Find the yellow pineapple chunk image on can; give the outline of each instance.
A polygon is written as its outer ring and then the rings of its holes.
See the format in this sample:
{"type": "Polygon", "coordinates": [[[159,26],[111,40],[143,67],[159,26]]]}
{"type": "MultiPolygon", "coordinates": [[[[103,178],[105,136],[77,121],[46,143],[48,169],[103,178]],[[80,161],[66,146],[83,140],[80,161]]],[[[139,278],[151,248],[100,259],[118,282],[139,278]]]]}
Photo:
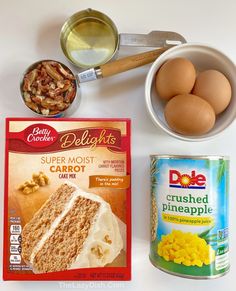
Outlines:
{"type": "Polygon", "coordinates": [[[185,233],[179,230],[174,230],[169,234],[163,235],[161,241],[158,245],[157,250],[158,255],[163,257],[167,261],[172,261],[178,264],[182,264],[186,266],[195,266],[202,267],[204,264],[207,265],[211,264],[215,259],[215,252],[212,248],[204,239],[200,238],[197,234],[193,234],[189,232],[185,233]]]}

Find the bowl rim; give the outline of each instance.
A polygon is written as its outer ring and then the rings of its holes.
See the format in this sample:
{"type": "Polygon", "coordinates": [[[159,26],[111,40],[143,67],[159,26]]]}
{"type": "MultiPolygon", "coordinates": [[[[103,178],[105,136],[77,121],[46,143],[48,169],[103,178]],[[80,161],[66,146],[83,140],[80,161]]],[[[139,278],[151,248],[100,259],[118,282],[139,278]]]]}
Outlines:
{"type": "Polygon", "coordinates": [[[235,67],[236,72],[236,65],[229,56],[217,48],[213,46],[206,43],[194,42],[189,42],[172,47],[160,55],[154,62],[148,72],[145,82],[145,98],[146,108],[152,120],[155,125],[160,127],[163,131],[172,136],[180,140],[187,141],[195,142],[206,141],[215,138],[232,125],[236,118],[232,119],[229,124],[224,127],[218,132],[208,136],[203,137],[199,136],[184,136],[164,127],[155,113],[152,105],[151,98],[151,89],[154,76],[159,68],[163,63],[159,64],[164,58],[174,51],[179,50],[186,47],[202,47],[208,50],[214,51],[222,56],[227,62],[231,63],[231,65],[235,67]]]}

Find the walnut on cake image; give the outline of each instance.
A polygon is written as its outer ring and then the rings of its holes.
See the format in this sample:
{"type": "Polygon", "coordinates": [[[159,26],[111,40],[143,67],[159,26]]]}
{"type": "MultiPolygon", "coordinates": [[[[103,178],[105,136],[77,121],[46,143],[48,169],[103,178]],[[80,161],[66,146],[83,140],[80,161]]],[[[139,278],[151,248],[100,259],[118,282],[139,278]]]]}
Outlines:
{"type": "Polygon", "coordinates": [[[31,220],[24,226],[22,233],[22,257],[26,264],[32,267],[33,273],[44,273],[62,271],[72,269],[83,268],[102,267],[112,262],[120,253],[123,247],[123,243],[117,219],[113,213],[109,204],[97,195],[82,191],[78,187],[68,182],[63,184],[55,191],[35,214],[31,220]]]}

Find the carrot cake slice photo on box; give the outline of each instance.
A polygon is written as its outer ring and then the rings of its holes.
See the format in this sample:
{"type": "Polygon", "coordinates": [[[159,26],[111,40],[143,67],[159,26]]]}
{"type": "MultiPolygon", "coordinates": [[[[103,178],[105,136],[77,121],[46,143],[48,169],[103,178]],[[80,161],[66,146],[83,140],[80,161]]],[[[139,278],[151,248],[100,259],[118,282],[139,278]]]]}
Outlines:
{"type": "Polygon", "coordinates": [[[83,268],[102,267],[112,262],[119,254],[124,246],[116,216],[112,212],[110,205],[97,195],[84,192],[72,183],[68,182],[61,185],[49,198],[35,214],[31,220],[24,226],[22,233],[22,257],[27,264],[31,266],[34,273],[44,273],[60,271],[71,269],[83,268]]]}

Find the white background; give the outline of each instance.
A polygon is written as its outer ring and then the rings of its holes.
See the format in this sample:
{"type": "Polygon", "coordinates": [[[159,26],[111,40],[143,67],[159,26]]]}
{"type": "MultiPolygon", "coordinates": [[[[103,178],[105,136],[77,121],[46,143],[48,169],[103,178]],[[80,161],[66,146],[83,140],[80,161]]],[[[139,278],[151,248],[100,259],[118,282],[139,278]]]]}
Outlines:
{"type": "MultiPolygon", "coordinates": [[[[145,77],[150,66],[147,66],[116,76],[82,85],[82,98],[80,106],[73,117],[128,117],[132,119],[132,209],[133,215],[132,281],[119,283],[79,282],[0,282],[0,290],[8,291],[49,290],[73,290],[77,289],[88,290],[158,290],[162,291],[215,290],[235,290],[236,278],[236,249],[235,188],[236,158],[235,145],[236,127],[235,123],[218,137],[209,141],[197,143],[183,142],[170,137],[153,125],[145,108],[144,89],[145,77]],[[149,155],[154,153],[181,154],[214,154],[229,155],[231,159],[231,207],[230,211],[231,249],[231,272],[222,278],[212,280],[192,280],[175,277],[162,272],[152,266],[148,259],[149,246],[149,155]]],[[[27,66],[36,61],[45,58],[58,60],[68,64],[60,49],[59,42],[59,34],[61,26],[68,17],[76,12],[90,7],[104,12],[112,18],[121,32],[146,33],[152,30],[172,30],[180,33],[190,42],[201,42],[210,44],[222,50],[235,62],[236,58],[236,28],[235,21],[236,1],[232,0],[225,1],[209,0],[167,0],[163,1],[153,0],[82,0],[0,0],[0,135],[0,154],[1,166],[0,170],[1,200],[1,212],[3,208],[4,150],[5,117],[19,117],[32,116],[24,107],[20,99],[19,82],[23,72],[27,66]]],[[[2,247],[2,222],[1,224],[1,249],[2,247]]]]}

